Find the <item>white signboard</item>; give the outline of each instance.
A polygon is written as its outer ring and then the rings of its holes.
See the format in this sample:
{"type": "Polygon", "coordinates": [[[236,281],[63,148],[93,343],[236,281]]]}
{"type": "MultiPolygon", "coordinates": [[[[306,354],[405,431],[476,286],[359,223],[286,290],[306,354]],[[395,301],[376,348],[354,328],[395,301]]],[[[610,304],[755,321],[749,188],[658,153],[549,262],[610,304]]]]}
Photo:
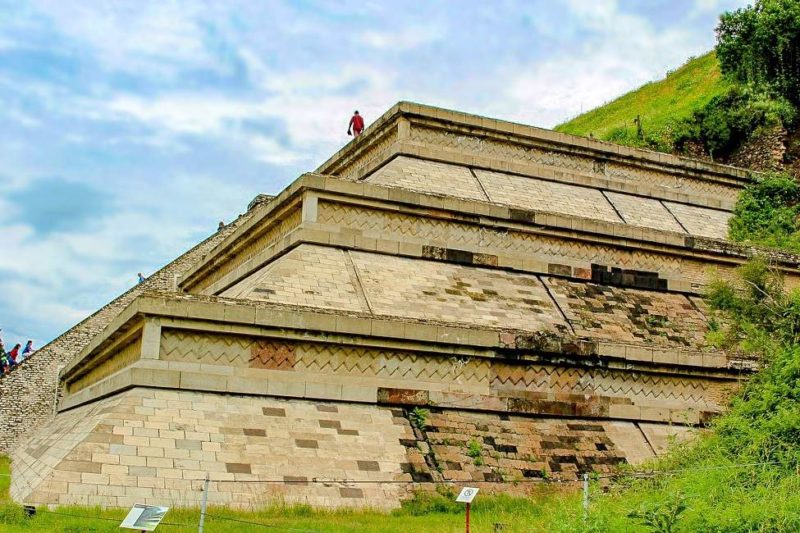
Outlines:
{"type": "Polygon", "coordinates": [[[465,503],[471,503],[477,494],[480,489],[476,488],[464,487],[461,491],[456,500],[456,502],[465,503]]]}
{"type": "Polygon", "coordinates": [[[135,504],[126,517],[120,525],[121,528],[135,529],[141,531],[154,531],[169,509],[168,507],[154,506],[139,504],[135,504]]]}

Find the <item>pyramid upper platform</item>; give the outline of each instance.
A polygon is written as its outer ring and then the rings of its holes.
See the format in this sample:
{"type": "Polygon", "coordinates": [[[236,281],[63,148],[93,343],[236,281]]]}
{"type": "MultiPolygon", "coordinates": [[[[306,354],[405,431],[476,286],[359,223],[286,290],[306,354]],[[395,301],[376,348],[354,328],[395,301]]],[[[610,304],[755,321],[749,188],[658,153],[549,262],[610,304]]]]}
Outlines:
{"type": "MultiPolygon", "coordinates": [[[[283,251],[304,242],[405,255],[403,243],[495,256],[500,267],[587,279],[593,266],[643,273],[663,279],[650,286],[695,293],[702,292],[705,266],[727,268],[746,259],[753,251],[726,241],[728,223],[739,192],[752,180],[745,169],[621,146],[533,127],[400,101],[313,173],[301,177],[275,198],[260,205],[258,214],[180,279],[181,289],[216,296],[264,266],[276,251],[254,255],[254,250],[277,238],[294,240],[279,246],[283,251]],[[537,245],[511,244],[522,233],[508,233],[522,224],[527,232],[550,235],[551,240],[537,245]],[[458,230],[445,230],[440,222],[423,222],[430,218],[461,219],[458,230]],[[691,264],[675,264],[675,255],[691,256],[691,264]],[[455,234],[478,226],[478,237],[455,234]],[[521,253],[504,261],[502,254],[516,248],[521,253]],[[319,230],[348,235],[331,238],[320,235],[319,230]],[[389,239],[398,244],[369,247],[372,239],[380,244],[389,239]],[[393,205],[394,221],[380,205],[393,205]],[[625,252],[608,254],[611,248],[626,248],[625,252]],[[359,215],[352,210],[354,202],[362,205],[359,215]],[[546,259],[531,267],[544,250],[546,259]],[[344,204],[330,197],[344,194],[344,204]],[[427,224],[439,225],[437,229],[420,229],[427,224]],[[569,259],[576,252],[581,256],[579,261],[569,259]],[[342,224],[360,226],[342,230],[342,224]],[[360,220],[344,220],[353,215],[360,220]]],[[[786,253],[777,258],[788,273],[796,273],[797,258],[786,253]]]]}
{"type": "Polygon", "coordinates": [[[317,172],[350,180],[406,189],[426,193],[505,205],[514,208],[556,213],[720,239],[727,235],[727,222],[740,189],[750,181],[743,169],[626,147],[523,125],[401,101],[381,117],[364,134],[346,146],[318,168],[317,172]]]}

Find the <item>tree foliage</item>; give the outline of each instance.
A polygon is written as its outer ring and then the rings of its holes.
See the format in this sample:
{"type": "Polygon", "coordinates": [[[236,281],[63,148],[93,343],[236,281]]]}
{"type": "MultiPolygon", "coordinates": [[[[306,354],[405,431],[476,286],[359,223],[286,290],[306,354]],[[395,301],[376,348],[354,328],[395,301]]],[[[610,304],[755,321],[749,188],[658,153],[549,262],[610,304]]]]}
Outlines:
{"type": "Polygon", "coordinates": [[[673,132],[674,147],[682,152],[689,142],[701,144],[707,154],[724,161],[761,127],[779,123],[788,126],[795,122],[800,101],[800,0],[757,0],[755,5],[722,14],[717,29],[717,44],[715,50],[723,74],[733,83],[726,93],[716,96],[689,117],[679,122],[673,132]]]}
{"type": "Polygon", "coordinates": [[[767,87],[796,105],[800,104],[800,2],[796,0],[757,0],[754,5],[723,14],[716,30],[717,39],[716,51],[723,73],[742,84],[767,87]]]}
{"type": "Polygon", "coordinates": [[[732,240],[800,252],[800,185],[790,177],[780,174],[768,174],[757,178],[756,182],[741,193],[734,210],[734,214],[729,223],[729,235],[732,240]]]}

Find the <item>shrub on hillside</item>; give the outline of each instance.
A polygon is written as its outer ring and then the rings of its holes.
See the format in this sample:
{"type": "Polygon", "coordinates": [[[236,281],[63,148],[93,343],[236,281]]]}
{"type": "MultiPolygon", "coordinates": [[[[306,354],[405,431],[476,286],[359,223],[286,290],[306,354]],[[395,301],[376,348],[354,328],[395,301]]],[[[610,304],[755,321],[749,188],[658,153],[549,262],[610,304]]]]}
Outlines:
{"type": "Polygon", "coordinates": [[[734,86],[724,94],[713,98],[704,107],[693,113],[691,117],[679,122],[673,130],[673,142],[676,150],[683,151],[688,142],[694,142],[702,145],[706,153],[716,158],[726,159],[759,128],[780,123],[789,124],[795,120],[795,108],[786,101],[746,87],[734,86]]]}
{"type": "Polygon", "coordinates": [[[727,315],[727,343],[729,348],[740,349],[760,355],[765,367],[748,381],[741,394],[733,400],[729,412],[714,424],[715,433],[726,454],[741,462],[769,462],[792,473],[800,464],[800,289],[785,290],[781,273],[762,258],[756,258],[740,269],[739,283],[715,282],[708,293],[711,307],[727,315]]]}
{"type": "Polygon", "coordinates": [[[758,178],[756,182],[741,193],[734,210],[734,214],[729,223],[729,235],[732,240],[785,249],[800,253],[800,187],[796,181],[787,176],[779,174],[768,174],[758,178]]]}

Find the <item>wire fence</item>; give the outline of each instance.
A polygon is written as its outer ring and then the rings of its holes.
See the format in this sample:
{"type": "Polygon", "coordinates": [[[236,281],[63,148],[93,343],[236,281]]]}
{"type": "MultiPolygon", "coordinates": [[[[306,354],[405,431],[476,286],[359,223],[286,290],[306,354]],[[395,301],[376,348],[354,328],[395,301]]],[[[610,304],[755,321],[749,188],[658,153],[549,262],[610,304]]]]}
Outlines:
{"type": "MultiPolygon", "coordinates": [[[[427,481],[387,479],[382,480],[314,477],[305,480],[289,479],[269,479],[247,480],[214,479],[209,473],[206,480],[191,480],[203,485],[191,490],[195,495],[199,492],[208,492],[210,482],[232,484],[273,485],[293,486],[318,484],[343,487],[355,485],[395,485],[399,486],[422,485],[452,486],[457,485],[509,485],[532,484],[582,484],[584,492],[583,504],[584,516],[588,516],[590,502],[589,497],[589,481],[635,479],[650,479],[662,476],[670,476],[682,473],[752,468],[783,465],[773,461],[767,462],[738,463],[726,465],[664,470],[637,470],[623,471],[610,474],[583,474],[581,478],[542,477],[507,480],[468,481],[449,479],[427,481]]],[[[226,516],[214,512],[208,513],[203,502],[201,514],[207,519],[235,523],[267,529],[303,533],[320,533],[316,530],[303,529],[226,516]]],[[[36,513],[42,513],[86,520],[95,520],[120,523],[118,518],[69,512],[45,507],[36,508],[36,513]]],[[[161,522],[159,526],[190,528],[198,527],[197,523],[161,522]]],[[[188,496],[180,502],[173,500],[172,504],[183,503],[183,507],[196,507],[199,502],[194,498],[188,496]]],[[[0,477],[10,478],[11,474],[2,473],[0,477]]],[[[794,472],[799,472],[796,466],[794,472]]]]}

